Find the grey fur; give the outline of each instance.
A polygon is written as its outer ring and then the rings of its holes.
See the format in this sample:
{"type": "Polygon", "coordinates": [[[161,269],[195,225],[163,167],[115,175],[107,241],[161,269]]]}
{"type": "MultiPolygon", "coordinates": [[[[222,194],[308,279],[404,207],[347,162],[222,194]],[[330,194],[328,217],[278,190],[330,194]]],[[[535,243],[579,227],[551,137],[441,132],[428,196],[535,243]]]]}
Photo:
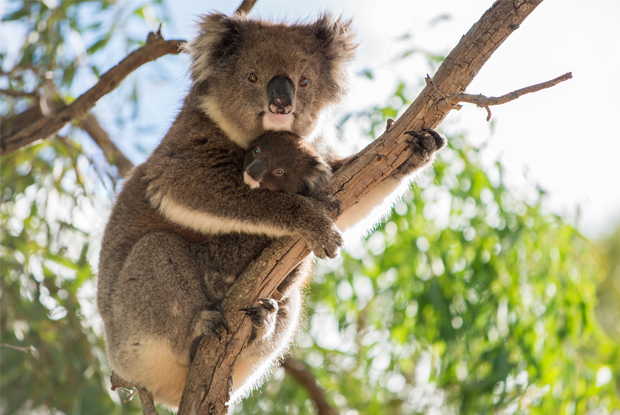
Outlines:
{"type": "MultiPolygon", "coordinates": [[[[334,256],[342,242],[340,233],[326,213],[327,202],[294,193],[250,189],[242,180],[244,149],[266,129],[287,129],[306,138],[324,158],[334,159],[329,144],[333,137],[333,127],[329,121],[333,109],[340,101],[348,87],[349,67],[356,46],[350,32],[350,23],[324,15],[314,23],[287,25],[254,20],[241,16],[228,17],[217,13],[203,17],[199,25],[199,34],[187,47],[193,59],[192,72],[193,83],[174,124],[147,161],[134,169],[126,180],[114,206],[103,237],[99,268],[97,303],[104,322],[108,355],[112,369],[123,379],[151,391],[156,401],[174,407],[179,403],[195,345],[202,335],[219,335],[227,326],[218,306],[230,285],[274,237],[293,234],[301,236],[318,257],[334,256]],[[290,115],[269,113],[268,81],[277,76],[289,79],[294,89],[290,115]],[[248,72],[257,74],[257,82],[249,81],[248,72]]],[[[238,305],[252,316],[255,325],[252,340],[243,353],[234,374],[235,399],[253,387],[288,347],[298,323],[301,306],[301,289],[310,272],[307,260],[288,276],[278,289],[284,296],[276,307],[270,302],[238,305]]]]}

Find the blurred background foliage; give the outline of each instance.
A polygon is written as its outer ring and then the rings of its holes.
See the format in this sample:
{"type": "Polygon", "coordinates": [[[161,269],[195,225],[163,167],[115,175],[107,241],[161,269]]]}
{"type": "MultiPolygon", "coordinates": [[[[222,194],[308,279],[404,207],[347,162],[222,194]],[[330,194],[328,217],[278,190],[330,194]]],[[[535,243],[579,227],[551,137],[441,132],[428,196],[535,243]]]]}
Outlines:
{"type": "MultiPolygon", "coordinates": [[[[465,136],[453,136],[435,164],[396,207],[393,214],[365,239],[354,244],[340,259],[317,263],[316,276],[308,292],[306,318],[292,355],[304,363],[322,387],[329,403],[342,414],[489,413],[617,414],[620,400],[620,230],[595,244],[584,239],[568,221],[544,210],[545,192],[532,186],[538,196],[533,201],[505,186],[500,163],[484,169],[479,160],[483,148],[472,147],[465,136]]],[[[2,159],[0,198],[1,341],[0,414],[39,413],[91,414],[140,413],[140,402],[120,403],[127,394],[110,391],[100,320],[94,305],[97,250],[119,172],[78,123],[61,130],[57,136],[2,159]]],[[[23,42],[0,49],[0,112],[3,134],[13,127],[17,116],[47,100],[69,103],[99,76],[144,40],[154,21],[163,21],[167,13],[161,1],[145,3],[104,1],[62,2],[11,1],[2,22],[19,23],[23,42]]],[[[234,407],[236,414],[313,414],[317,412],[306,390],[280,367],[258,392],[234,407]]],[[[387,118],[395,118],[408,103],[402,85],[393,93],[395,98],[363,114],[343,115],[343,121],[367,124],[369,139],[382,132],[387,118]]],[[[162,75],[130,76],[114,95],[119,124],[132,123],[137,117],[140,83],[162,75]]],[[[430,72],[442,60],[430,52],[410,51],[426,56],[430,72]]],[[[359,75],[372,78],[372,69],[366,69],[359,75]]]]}

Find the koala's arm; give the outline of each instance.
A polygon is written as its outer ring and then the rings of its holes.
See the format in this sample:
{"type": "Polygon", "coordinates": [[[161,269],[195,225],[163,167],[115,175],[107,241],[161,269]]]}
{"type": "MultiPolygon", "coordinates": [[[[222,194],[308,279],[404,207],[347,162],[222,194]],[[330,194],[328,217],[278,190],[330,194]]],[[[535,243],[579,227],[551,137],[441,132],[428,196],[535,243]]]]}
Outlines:
{"type": "Polygon", "coordinates": [[[170,220],[184,227],[206,234],[219,234],[235,232],[262,234],[274,237],[295,234],[299,234],[318,257],[335,256],[338,247],[343,244],[340,233],[326,213],[324,205],[319,201],[296,194],[250,189],[242,180],[242,163],[243,151],[226,143],[207,143],[178,150],[173,154],[157,154],[148,161],[150,164],[144,179],[148,181],[147,196],[153,207],[170,220]]]}
{"type": "MultiPolygon", "coordinates": [[[[388,214],[392,206],[408,189],[418,173],[422,172],[424,168],[431,165],[437,152],[446,145],[446,140],[433,130],[426,129],[420,132],[415,131],[407,132],[412,138],[406,142],[411,146],[412,155],[388,177],[379,183],[353,206],[336,219],[336,224],[341,231],[355,227],[359,224],[364,224],[364,232],[369,229],[383,217],[388,214]]],[[[344,165],[350,158],[335,160],[329,164],[335,172],[344,165]]]]}

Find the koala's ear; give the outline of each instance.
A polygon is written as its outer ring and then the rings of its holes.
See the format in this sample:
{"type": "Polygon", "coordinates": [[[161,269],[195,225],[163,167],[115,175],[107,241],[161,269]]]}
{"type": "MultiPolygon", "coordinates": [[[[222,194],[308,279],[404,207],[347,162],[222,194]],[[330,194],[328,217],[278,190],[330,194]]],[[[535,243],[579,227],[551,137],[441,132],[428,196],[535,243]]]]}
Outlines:
{"type": "Polygon", "coordinates": [[[199,17],[196,25],[197,33],[196,37],[182,46],[183,50],[191,56],[192,63],[191,70],[192,77],[195,82],[203,81],[211,75],[218,60],[229,56],[235,52],[240,41],[243,23],[246,19],[246,15],[238,15],[230,16],[220,13],[211,13],[199,17]]]}
{"type": "Polygon", "coordinates": [[[332,76],[338,85],[345,89],[351,77],[351,64],[355,58],[358,45],[352,26],[351,20],[345,20],[341,17],[336,19],[330,13],[323,13],[314,24],[314,34],[318,41],[325,57],[332,62],[332,76]]]}

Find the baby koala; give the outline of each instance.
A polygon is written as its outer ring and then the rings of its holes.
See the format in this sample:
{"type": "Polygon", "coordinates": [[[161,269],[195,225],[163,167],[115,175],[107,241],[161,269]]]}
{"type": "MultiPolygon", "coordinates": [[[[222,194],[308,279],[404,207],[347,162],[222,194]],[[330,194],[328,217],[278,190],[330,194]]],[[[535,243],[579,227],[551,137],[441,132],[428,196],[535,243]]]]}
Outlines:
{"type": "Polygon", "coordinates": [[[324,192],[332,177],[332,170],[329,164],[317,153],[315,149],[302,138],[293,133],[285,131],[270,131],[263,134],[253,141],[245,155],[243,173],[244,182],[252,188],[257,189],[295,193],[315,198],[325,203],[330,211],[336,215],[340,213],[340,204],[335,198],[327,196],[324,192]]]}

